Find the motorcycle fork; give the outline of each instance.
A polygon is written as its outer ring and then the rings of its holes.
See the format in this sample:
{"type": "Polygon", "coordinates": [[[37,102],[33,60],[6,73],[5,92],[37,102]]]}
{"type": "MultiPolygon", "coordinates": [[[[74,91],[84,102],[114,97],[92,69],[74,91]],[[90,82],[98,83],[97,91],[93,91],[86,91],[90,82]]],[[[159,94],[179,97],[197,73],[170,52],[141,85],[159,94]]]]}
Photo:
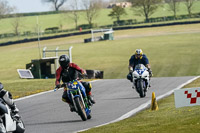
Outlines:
{"type": "Polygon", "coordinates": [[[74,95],[71,93],[70,92],[72,100],[72,101],[76,111],[77,111],[77,107],[76,107],[74,99],[74,95]]]}
{"type": "Polygon", "coordinates": [[[81,92],[79,88],[79,94],[81,98],[82,103],[85,109],[85,103],[83,99],[82,93],[81,92]]]}
{"type": "MultiPolygon", "coordinates": [[[[144,83],[143,87],[145,85],[146,87],[145,80],[141,78],[140,77],[137,81],[136,79],[136,88],[138,88],[141,81],[143,81],[143,85],[144,83]]],[[[139,91],[139,90],[138,89],[138,91],[139,91]]]]}

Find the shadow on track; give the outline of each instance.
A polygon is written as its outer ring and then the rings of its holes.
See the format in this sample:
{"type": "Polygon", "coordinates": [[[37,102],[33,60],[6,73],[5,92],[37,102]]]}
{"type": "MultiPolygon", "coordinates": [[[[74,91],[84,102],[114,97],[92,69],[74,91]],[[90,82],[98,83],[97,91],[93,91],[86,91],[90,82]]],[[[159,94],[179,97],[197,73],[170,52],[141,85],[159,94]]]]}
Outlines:
{"type": "Polygon", "coordinates": [[[81,120],[70,120],[68,121],[56,121],[48,122],[34,123],[26,124],[28,123],[25,124],[26,126],[31,125],[43,125],[56,124],[69,123],[73,123],[84,122],[81,120]]]}
{"type": "Polygon", "coordinates": [[[126,100],[135,99],[139,99],[139,97],[120,97],[122,98],[118,98],[106,99],[100,99],[103,100],[124,100],[122,99],[126,100]]]}

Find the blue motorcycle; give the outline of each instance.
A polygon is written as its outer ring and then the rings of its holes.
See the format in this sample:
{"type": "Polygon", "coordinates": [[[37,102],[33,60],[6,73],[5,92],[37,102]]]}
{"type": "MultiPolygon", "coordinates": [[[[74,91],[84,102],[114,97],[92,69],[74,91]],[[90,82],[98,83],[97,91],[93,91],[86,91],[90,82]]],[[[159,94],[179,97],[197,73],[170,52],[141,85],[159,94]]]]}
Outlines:
{"type": "Polygon", "coordinates": [[[86,93],[85,89],[81,82],[77,80],[72,80],[74,81],[71,81],[67,83],[65,83],[66,85],[67,93],[70,100],[73,104],[75,108],[75,112],[77,112],[79,116],[80,116],[83,121],[86,121],[87,119],[91,119],[91,110],[90,108],[92,104],[88,99],[86,93]]]}

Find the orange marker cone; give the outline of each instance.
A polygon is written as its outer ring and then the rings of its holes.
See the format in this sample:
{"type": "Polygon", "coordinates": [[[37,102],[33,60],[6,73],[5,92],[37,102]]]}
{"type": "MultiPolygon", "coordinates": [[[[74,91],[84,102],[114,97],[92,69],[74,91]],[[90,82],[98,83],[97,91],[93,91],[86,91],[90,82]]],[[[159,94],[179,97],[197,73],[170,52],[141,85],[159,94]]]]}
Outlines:
{"type": "Polygon", "coordinates": [[[158,110],[158,106],[155,95],[155,91],[154,93],[153,91],[152,96],[151,109],[152,110],[158,110]]]}

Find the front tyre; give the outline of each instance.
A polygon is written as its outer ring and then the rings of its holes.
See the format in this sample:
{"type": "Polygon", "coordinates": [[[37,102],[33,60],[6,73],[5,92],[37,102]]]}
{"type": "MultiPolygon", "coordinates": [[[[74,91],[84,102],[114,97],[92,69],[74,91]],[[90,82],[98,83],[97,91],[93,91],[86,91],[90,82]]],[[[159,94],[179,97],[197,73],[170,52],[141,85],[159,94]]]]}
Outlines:
{"type": "Polygon", "coordinates": [[[139,93],[141,98],[145,97],[146,95],[144,84],[144,81],[143,80],[139,80],[138,83],[139,83],[138,87],[139,89],[139,93]]]}
{"type": "Polygon", "coordinates": [[[3,122],[0,122],[0,133],[6,133],[6,130],[4,125],[3,122]]]}
{"type": "Polygon", "coordinates": [[[19,119],[16,126],[16,131],[13,132],[16,133],[24,133],[25,131],[25,126],[22,120],[20,119],[19,119]]]}
{"type": "Polygon", "coordinates": [[[75,97],[74,99],[75,105],[77,108],[78,113],[83,121],[86,121],[87,120],[87,116],[82,102],[79,97],[75,97]]]}

